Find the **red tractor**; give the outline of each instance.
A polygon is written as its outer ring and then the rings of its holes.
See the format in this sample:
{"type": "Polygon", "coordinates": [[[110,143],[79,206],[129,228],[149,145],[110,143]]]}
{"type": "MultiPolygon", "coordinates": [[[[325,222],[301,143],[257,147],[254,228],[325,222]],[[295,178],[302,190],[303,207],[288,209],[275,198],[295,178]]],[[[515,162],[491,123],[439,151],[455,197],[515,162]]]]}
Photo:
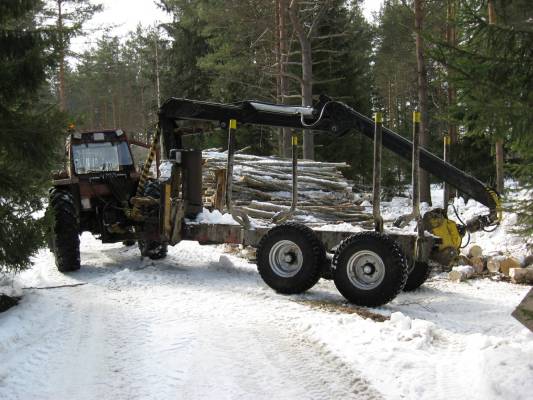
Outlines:
{"type": "MultiPolygon", "coordinates": [[[[100,238],[103,243],[124,242],[131,245],[137,240],[142,254],[153,259],[165,257],[168,246],[158,240],[160,186],[153,180],[141,178],[141,174],[136,171],[134,159],[127,136],[122,130],[103,130],[94,132],[70,133],[66,143],[66,158],[65,169],[53,175],[53,186],[50,190],[50,199],[49,208],[53,213],[54,220],[50,246],[54,253],[58,269],[63,272],[80,269],[79,234],[88,231],[100,238]],[[137,205],[132,207],[132,199],[137,195],[137,205]]],[[[153,152],[149,155],[153,158],[153,152]]]]}

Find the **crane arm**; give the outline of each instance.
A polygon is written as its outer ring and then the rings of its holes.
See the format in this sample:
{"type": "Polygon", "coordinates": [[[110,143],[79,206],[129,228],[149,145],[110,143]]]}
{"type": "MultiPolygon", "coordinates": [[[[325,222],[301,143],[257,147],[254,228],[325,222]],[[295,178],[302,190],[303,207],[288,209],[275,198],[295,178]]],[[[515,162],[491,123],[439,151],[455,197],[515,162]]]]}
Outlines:
{"type": "MultiPolygon", "coordinates": [[[[321,96],[319,102],[313,107],[298,107],[254,101],[244,101],[236,103],[224,104],[176,98],[171,98],[162,105],[159,114],[159,121],[163,136],[163,151],[168,153],[169,149],[180,145],[178,137],[173,136],[175,127],[172,122],[179,120],[213,121],[226,128],[230,119],[235,119],[241,124],[249,124],[312,130],[342,136],[352,130],[358,131],[373,140],[374,136],[374,121],[343,103],[331,100],[326,96],[321,96]]],[[[490,212],[483,224],[485,226],[498,221],[500,212],[500,198],[497,192],[474,177],[455,167],[421,147],[420,152],[420,167],[489,208],[490,212]]],[[[391,130],[383,126],[383,146],[410,162],[412,154],[412,142],[391,130]]]]}

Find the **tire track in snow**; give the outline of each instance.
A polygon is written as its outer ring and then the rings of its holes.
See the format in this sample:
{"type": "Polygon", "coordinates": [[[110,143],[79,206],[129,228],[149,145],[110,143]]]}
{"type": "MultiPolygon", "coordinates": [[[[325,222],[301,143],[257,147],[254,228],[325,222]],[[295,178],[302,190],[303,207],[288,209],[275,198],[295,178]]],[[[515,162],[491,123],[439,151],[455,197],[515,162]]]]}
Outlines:
{"type": "Polygon", "coordinates": [[[257,276],[249,273],[240,278],[209,258],[186,254],[180,262],[182,269],[171,267],[172,259],[162,264],[161,272],[153,269],[126,271],[120,264],[144,267],[137,257],[120,253],[120,263],[104,262],[112,268],[105,270],[94,260],[75,276],[90,283],[75,289],[43,292],[41,306],[49,308],[51,315],[39,317],[29,312],[30,324],[42,325],[49,334],[26,345],[9,363],[14,378],[0,384],[0,398],[9,400],[33,398],[46,399],[193,399],[198,398],[235,399],[244,398],[271,399],[375,399],[380,397],[368,384],[338,360],[304,337],[291,321],[291,314],[286,312],[268,296],[246,293],[248,286],[256,286],[257,276]],[[235,289],[235,284],[244,288],[244,294],[235,289]]]}

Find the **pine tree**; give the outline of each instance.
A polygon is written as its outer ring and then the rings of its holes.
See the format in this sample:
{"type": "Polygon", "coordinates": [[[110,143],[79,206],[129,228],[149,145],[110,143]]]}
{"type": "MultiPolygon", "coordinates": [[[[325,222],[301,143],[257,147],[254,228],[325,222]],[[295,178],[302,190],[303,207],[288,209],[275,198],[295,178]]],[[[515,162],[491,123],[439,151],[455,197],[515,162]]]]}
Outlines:
{"type": "Polygon", "coordinates": [[[102,5],[98,4],[93,4],[88,0],[47,0],[44,12],[45,17],[51,19],[55,22],[56,41],[54,46],[58,54],[58,70],[57,74],[58,88],[59,106],[62,111],[67,110],[67,95],[65,83],[65,75],[67,66],[66,59],[71,39],[75,37],[83,34],[83,25],[97,12],[102,11],[102,5]]]}
{"type": "Polygon", "coordinates": [[[51,105],[39,100],[38,95],[46,82],[46,71],[53,65],[53,61],[50,45],[54,38],[48,30],[40,29],[37,24],[40,1],[1,2],[0,6],[0,271],[19,270],[29,266],[30,258],[44,241],[44,221],[34,214],[43,207],[42,200],[45,195],[44,187],[48,185],[50,172],[54,164],[56,150],[59,146],[64,121],[51,105]]]}

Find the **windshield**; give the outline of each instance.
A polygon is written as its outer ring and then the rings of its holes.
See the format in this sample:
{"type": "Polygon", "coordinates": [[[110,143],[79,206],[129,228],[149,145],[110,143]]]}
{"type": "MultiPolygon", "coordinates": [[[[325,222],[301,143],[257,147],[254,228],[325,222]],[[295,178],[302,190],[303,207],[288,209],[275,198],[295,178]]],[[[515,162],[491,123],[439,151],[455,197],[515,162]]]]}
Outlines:
{"type": "Polygon", "coordinates": [[[76,144],[72,146],[72,152],[74,163],[76,173],[80,174],[92,172],[111,171],[119,171],[122,166],[129,166],[133,164],[132,158],[126,142],[111,143],[111,142],[76,144]]]}

